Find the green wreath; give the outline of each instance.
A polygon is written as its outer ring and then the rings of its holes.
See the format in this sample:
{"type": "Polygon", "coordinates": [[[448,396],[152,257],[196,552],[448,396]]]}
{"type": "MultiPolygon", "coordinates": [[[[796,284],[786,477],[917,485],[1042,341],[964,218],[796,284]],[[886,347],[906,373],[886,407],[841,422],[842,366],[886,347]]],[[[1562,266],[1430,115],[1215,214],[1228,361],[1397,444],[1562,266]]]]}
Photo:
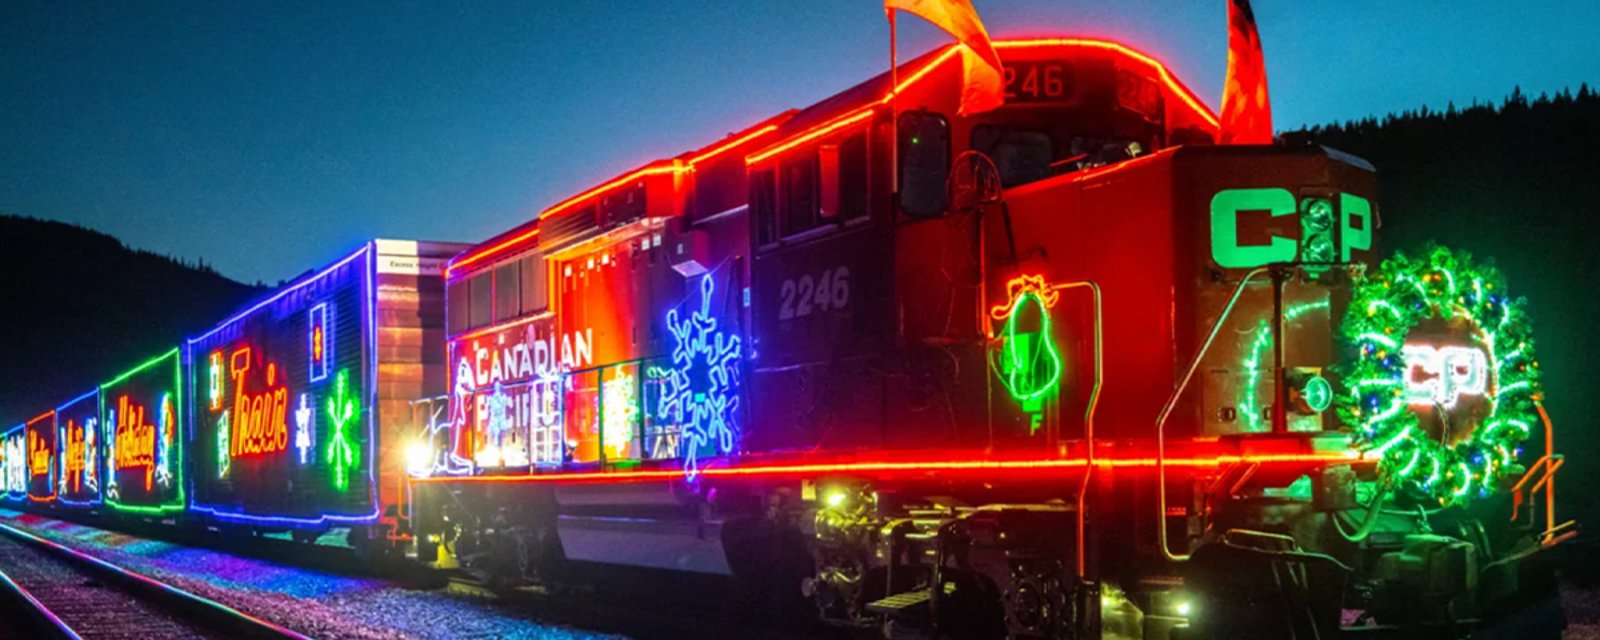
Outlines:
{"type": "Polygon", "coordinates": [[[1376,273],[1358,278],[1341,330],[1358,355],[1344,373],[1344,391],[1335,399],[1340,418],[1355,429],[1356,446],[1369,458],[1378,458],[1380,467],[1398,489],[1448,505],[1490,495],[1518,469],[1519,444],[1530,436],[1538,419],[1539,376],[1524,299],[1508,297],[1501,274],[1491,264],[1475,264],[1468,254],[1431,246],[1420,259],[1400,254],[1383,262],[1376,273]],[[1423,322],[1457,327],[1467,334],[1467,344],[1440,348],[1407,344],[1407,337],[1423,322]],[[1482,396],[1474,425],[1452,425],[1449,408],[1460,396],[1449,396],[1463,387],[1482,396]],[[1439,434],[1430,434],[1418,413],[1430,409],[1439,434]],[[1445,436],[1465,426],[1465,435],[1445,436]]]}

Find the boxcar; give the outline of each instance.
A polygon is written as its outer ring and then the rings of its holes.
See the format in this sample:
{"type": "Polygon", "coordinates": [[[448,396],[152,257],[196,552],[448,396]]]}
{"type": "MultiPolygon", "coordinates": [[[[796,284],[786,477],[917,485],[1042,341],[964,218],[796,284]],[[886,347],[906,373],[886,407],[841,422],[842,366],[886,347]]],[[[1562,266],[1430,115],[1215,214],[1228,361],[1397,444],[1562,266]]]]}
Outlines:
{"type": "Polygon", "coordinates": [[[306,537],[339,525],[366,531],[383,521],[391,531],[399,516],[403,448],[396,434],[410,418],[408,400],[444,390],[441,263],[460,248],[449,244],[375,239],[330,265],[299,278],[187,342],[187,381],[192,419],[192,517],[261,529],[294,529],[306,537]]]}

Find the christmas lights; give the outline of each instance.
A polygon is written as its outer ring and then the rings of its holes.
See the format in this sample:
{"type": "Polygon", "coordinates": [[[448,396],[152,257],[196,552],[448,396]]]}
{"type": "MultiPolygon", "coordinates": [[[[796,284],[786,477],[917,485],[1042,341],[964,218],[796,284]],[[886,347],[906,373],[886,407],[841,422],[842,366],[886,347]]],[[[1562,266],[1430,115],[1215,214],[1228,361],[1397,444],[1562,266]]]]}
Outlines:
{"type": "Polygon", "coordinates": [[[1342,329],[1357,355],[1344,373],[1346,391],[1335,397],[1340,419],[1355,428],[1358,447],[1411,492],[1450,505],[1491,494],[1513,470],[1519,443],[1528,437],[1537,418],[1535,404],[1539,396],[1539,370],[1523,299],[1508,297],[1501,275],[1492,265],[1474,263],[1468,254],[1435,246],[1418,258],[1398,254],[1358,283],[1342,329]]]}
{"type": "Polygon", "coordinates": [[[116,510],[149,515],[158,515],[183,510],[186,501],[182,441],[179,437],[179,425],[184,424],[180,350],[176,348],[151,359],[101,386],[99,394],[102,405],[100,423],[104,434],[106,471],[103,501],[116,510]]]}
{"type": "Polygon", "coordinates": [[[675,340],[672,374],[666,379],[657,409],[658,417],[682,425],[684,436],[681,441],[684,476],[693,481],[699,474],[701,452],[709,447],[713,456],[733,453],[738,436],[740,367],[742,363],[742,343],[739,335],[731,335],[719,328],[719,321],[712,316],[713,281],[711,273],[699,278],[699,305],[684,319],[677,308],[671,309],[666,314],[666,326],[675,340]]]}
{"type": "Polygon", "coordinates": [[[602,382],[601,406],[603,419],[601,437],[607,461],[624,460],[635,457],[633,450],[636,428],[640,414],[638,407],[637,378],[628,372],[629,367],[637,365],[619,365],[612,368],[613,373],[611,378],[602,382]]]}
{"type": "MultiPolygon", "coordinates": [[[[1272,332],[1270,324],[1267,320],[1261,320],[1256,328],[1242,367],[1244,381],[1239,402],[1239,415],[1244,420],[1244,432],[1261,432],[1268,429],[1263,424],[1264,415],[1259,402],[1260,381],[1264,378],[1261,364],[1265,353],[1272,341],[1272,332]]],[[[1327,299],[1288,307],[1284,313],[1284,324],[1292,323],[1308,312],[1328,309],[1329,303],[1327,299]]]]}
{"type": "MultiPolygon", "coordinates": [[[[222,402],[218,412],[200,412],[192,425],[197,458],[191,512],[217,520],[263,526],[296,528],[373,522],[381,515],[374,476],[375,411],[363,409],[375,406],[379,347],[376,343],[377,281],[381,240],[366,243],[324,268],[299,278],[188,341],[195,354],[221,353],[222,402]],[[345,371],[345,399],[357,405],[356,416],[343,427],[353,469],[329,463],[327,407],[339,371],[345,371]],[[354,473],[368,474],[364,489],[354,473]]],[[[197,396],[204,394],[206,356],[189,378],[197,396]]]]}
{"type": "Polygon", "coordinates": [[[333,349],[332,335],[328,323],[328,303],[324,302],[312,307],[308,312],[308,328],[309,382],[316,383],[327,377],[333,349]]]}
{"type": "Polygon", "coordinates": [[[1015,400],[1022,404],[1024,411],[1035,414],[1031,429],[1036,431],[1040,425],[1036,415],[1042,410],[1042,401],[1057,390],[1063,373],[1063,362],[1055,342],[1049,309],[1054,306],[1060,295],[1045,282],[1043,276],[1025,275],[1007,282],[1007,302],[990,309],[991,319],[1005,322],[999,338],[1001,347],[997,368],[1001,381],[1015,400]],[[1030,304],[1037,311],[1038,332],[1019,333],[1019,322],[1025,304],[1030,304]]]}
{"type": "Polygon", "coordinates": [[[27,495],[27,454],[24,425],[19,424],[6,432],[0,445],[0,464],[4,469],[4,492],[0,497],[15,500],[22,500],[27,495]]]}
{"type": "Polygon", "coordinates": [[[78,507],[86,507],[99,503],[99,456],[98,449],[100,424],[99,419],[99,389],[95,389],[56,408],[58,437],[63,444],[60,458],[57,493],[62,504],[78,507]]]}
{"type": "Polygon", "coordinates": [[[30,502],[52,502],[58,498],[56,482],[57,470],[56,459],[58,440],[55,410],[51,410],[27,421],[24,426],[27,452],[27,497],[30,502]]]}
{"type": "Polygon", "coordinates": [[[351,444],[348,429],[358,418],[361,412],[359,400],[348,393],[348,370],[341,370],[335,375],[334,388],[326,406],[332,429],[332,433],[327,450],[327,463],[333,467],[333,485],[342,492],[348,488],[350,470],[358,464],[360,458],[359,453],[351,444]]]}
{"type": "Polygon", "coordinates": [[[308,454],[313,445],[314,437],[312,430],[314,426],[314,412],[309,405],[308,394],[302,393],[299,398],[299,406],[294,412],[296,424],[295,439],[295,446],[299,453],[299,461],[302,465],[307,464],[308,454]]]}

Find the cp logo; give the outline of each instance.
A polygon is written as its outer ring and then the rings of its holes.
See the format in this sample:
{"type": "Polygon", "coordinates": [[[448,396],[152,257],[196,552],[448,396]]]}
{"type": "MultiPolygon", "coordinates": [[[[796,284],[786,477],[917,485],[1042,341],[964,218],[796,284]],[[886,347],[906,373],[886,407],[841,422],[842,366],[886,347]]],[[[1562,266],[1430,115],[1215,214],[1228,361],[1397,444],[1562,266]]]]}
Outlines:
{"type": "Polygon", "coordinates": [[[1462,395],[1482,396],[1485,392],[1488,376],[1487,358],[1482,350],[1470,347],[1451,346],[1439,348],[1428,345],[1405,345],[1401,351],[1406,365],[1405,384],[1407,400],[1412,404],[1438,406],[1448,409],[1453,408],[1462,395]]]}

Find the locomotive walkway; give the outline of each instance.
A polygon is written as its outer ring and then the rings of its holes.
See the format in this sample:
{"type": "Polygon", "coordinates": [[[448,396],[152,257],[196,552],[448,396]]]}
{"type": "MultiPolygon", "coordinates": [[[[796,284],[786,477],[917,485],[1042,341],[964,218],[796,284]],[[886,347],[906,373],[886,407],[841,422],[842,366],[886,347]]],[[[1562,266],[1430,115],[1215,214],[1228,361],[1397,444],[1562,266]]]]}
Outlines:
{"type": "Polygon", "coordinates": [[[0,638],[223,638],[304,639],[302,635],[221,604],[5,525],[0,525],[0,607],[14,623],[5,625],[0,638]]]}

